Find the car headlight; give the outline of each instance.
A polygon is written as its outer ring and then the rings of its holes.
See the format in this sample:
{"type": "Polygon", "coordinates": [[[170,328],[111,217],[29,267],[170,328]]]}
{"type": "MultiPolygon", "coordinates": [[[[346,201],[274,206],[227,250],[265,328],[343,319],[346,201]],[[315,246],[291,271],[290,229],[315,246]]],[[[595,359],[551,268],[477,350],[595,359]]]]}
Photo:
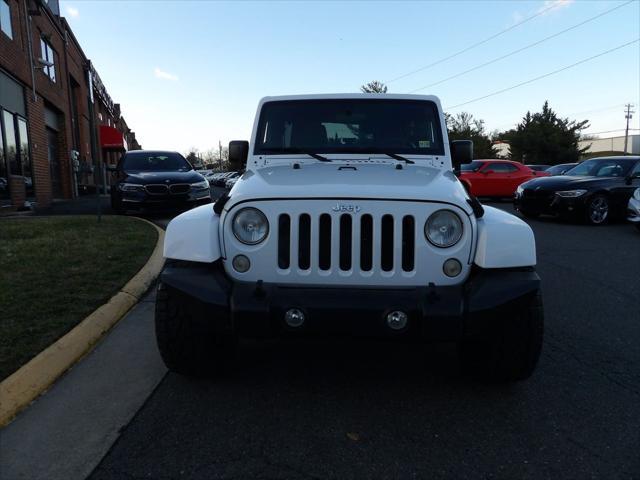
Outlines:
{"type": "Polygon", "coordinates": [[[522,195],[524,188],[522,184],[520,184],[517,188],[515,194],[516,192],[516,196],[518,196],[522,195]]]}
{"type": "Polygon", "coordinates": [[[241,242],[248,245],[254,245],[263,241],[269,233],[269,225],[266,216],[260,210],[250,207],[242,209],[235,214],[232,225],[232,230],[236,238],[241,242]]]}
{"type": "Polygon", "coordinates": [[[640,201],[640,188],[639,188],[637,189],[636,189],[633,195],[633,196],[636,200],[640,201]]]}
{"type": "Polygon", "coordinates": [[[118,188],[120,191],[129,192],[138,191],[142,191],[143,187],[144,186],[139,184],[125,183],[120,183],[119,185],[118,183],[118,188]]]}
{"type": "Polygon", "coordinates": [[[555,193],[557,195],[564,198],[572,198],[579,197],[583,195],[588,191],[583,189],[578,189],[576,190],[559,191],[555,193]]]}
{"type": "Polygon", "coordinates": [[[430,215],[425,224],[424,229],[425,236],[429,242],[438,247],[445,248],[453,246],[461,239],[463,231],[463,225],[459,216],[450,210],[439,210],[430,215]]]}
{"type": "Polygon", "coordinates": [[[209,188],[209,183],[206,179],[200,182],[192,183],[191,186],[192,189],[200,189],[209,188]]]}

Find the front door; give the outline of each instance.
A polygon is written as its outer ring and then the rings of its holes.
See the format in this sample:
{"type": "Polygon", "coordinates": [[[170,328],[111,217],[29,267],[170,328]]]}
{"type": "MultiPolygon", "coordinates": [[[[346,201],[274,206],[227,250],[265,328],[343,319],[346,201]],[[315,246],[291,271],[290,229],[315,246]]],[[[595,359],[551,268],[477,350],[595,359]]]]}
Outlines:
{"type": "Polygon", "coordinates": [[[47,141],[48,145],[47,148],[52,188],[52,194],[53,198],[62,198],[61,173],[60,162],[58,154],[58,132],[52,129],[47,128],[47,141]]]}

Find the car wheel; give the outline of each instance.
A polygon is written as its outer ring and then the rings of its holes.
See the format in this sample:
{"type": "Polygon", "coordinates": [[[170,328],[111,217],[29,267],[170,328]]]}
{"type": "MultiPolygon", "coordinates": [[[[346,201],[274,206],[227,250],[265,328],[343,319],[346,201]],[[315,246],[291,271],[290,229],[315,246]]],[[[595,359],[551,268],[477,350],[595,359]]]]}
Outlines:
{"type": "Polygon", "coordinates": [[[157,343],[162,359],[169,370],[188,376],[200,377],[209,376],[222,372],[228,368],[234,359],[237,342],[237,337],[230,332],[226,333],[217,332],[213,329],[211,318],[207,317],[203,309],[193,308],[193,301],[177,291],[160,284],[157,292],[155,308],[155,326],[157,343]]]}
{"type": "Polygon", "coordinates": [[[540,215],[540,213],[526,210],[519,210],[520,213],[525,217],[531,219],[535,219],[539,217],[540,215]]]}
{"type": "Polygon", "coordinates": [[[125,213],[125,209],[123,207],[122,202],[116,199],[112,196],[111,199],[111,207],[114,213],[119,214],[117,215],[122,215],[125,213]]]}
{"type": "Polygon", "coordinates": [[[488,380],[506,383],[524,380],[530,377],[535,369],[541,353],[544,327],[544,318],[541,295],[538,291],[519,311],[505,312],[491,317],[487,335],[481,339],[467,340],[459,343],[459,352],[462,369],[488,380]]]}
{"type": "Polygon", "coordinates": [[[610,210],[609,199],[604,195],[599,194],[594,196],[588,200],[586,207],[586,222],[592,225],[601,225],[606,223],[609,217],[610,210]]]}

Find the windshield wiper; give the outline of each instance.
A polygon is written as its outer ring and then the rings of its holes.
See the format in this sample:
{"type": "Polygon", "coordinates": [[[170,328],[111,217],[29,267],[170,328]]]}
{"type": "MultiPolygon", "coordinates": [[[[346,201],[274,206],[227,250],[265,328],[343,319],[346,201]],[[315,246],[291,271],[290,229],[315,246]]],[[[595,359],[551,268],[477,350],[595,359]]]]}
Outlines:
{"type": "Polygon", "coordinates": [[[331,162],[332,160],[314,152],[305,149],[293,148],[294,149],[290,148],[288,149],[284,149],[283,148],[282,153],[286,154],[287,153],[302,153],[310,156],[320,161],[327,162],[331,162]]]}
{"type": "Polygon", "coordinates": [[[394,153],[382,152],[383,153],[391,158],[392,158],[396,160],[400,160],[405,162],[408,164],[414,164],[415,162],[407,158],[400,155],[394,153]]]}

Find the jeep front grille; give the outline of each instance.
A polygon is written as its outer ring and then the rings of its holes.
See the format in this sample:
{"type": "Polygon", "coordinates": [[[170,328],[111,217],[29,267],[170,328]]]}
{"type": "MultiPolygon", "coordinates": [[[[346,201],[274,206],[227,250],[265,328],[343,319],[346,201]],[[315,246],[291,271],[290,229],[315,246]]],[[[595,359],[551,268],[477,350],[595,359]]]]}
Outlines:
{"type": "Polygon", "coordinates": [[[385,272],[390,272],[397,267],[408,273],[415,269],[415,218],[410,215],[395,217],[389,213],[374,218],[370,213],[356,217],[347,213],[337,216],[333,216],[325,213],[313,218],[307,212],[296,216],[285,214],[279,214],[277,231],[278,253],[277,263],[280,270],[295,267],[301,270],[309,270],[313,264],[322,272],[337,268],[341,271],[359,270],[366,273],[378,268],[385,272]],[[401,249],[401,256],[396,260],[395,249],[401,249]],[[318,258],[312,258],[314,251],[318,258]],[[393,265],[397,260],[400,265],[393,265]]]}
{"type": "Polygon", "coordinates": [[[353,200],[313,199],[278,200],[247,201],[231,208],[224,220],[222,241],[224,250],[225,268],[230,277],[243,282],[259,282],[288,285],[333,286],[347,285],[380,288],[426,285],[432,282],[438,285],[451,285],[460,283],[468,275],[473,243],[471,218],[462,210],[452,205],[445,207],[457,212],[463,222],[465,232],[459,243],[449,248],[437,248],[425,239],[423,228],[428,216],[445,206],[436,202],[362,199],[353,200]],[[233,232],[233,218],[238,208],[254,207],[262,211],[269,221],[269,233],[264,241],[256,245],[245,245],[238,241],[233,232]],[[447,277],[443,271],[443,263],[449,258],[457,258],[463,263],[463,272],[456,278],[447,277]],[[238,255],[245,255],[251,260],[251,268],[243,273],[236,271],[230,262],[238,255]]]}

